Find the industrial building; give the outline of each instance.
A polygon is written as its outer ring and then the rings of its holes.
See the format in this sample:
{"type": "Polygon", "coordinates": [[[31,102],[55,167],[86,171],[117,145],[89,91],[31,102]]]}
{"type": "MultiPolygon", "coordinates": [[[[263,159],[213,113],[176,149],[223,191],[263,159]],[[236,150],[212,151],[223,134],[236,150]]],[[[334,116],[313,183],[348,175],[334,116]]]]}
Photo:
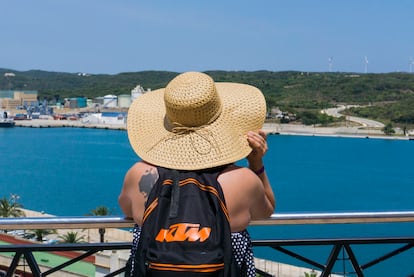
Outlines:
{"type": "Polygon", "coordinates": [[[4,90],[0,90],[0,108],[7,110],[10,110],[19,109],[19,107],[22,107],[27,106],[25,107],[31,106],[37,103],[38,101],[38,92],[33,90],[27,91],[4,90]]]}

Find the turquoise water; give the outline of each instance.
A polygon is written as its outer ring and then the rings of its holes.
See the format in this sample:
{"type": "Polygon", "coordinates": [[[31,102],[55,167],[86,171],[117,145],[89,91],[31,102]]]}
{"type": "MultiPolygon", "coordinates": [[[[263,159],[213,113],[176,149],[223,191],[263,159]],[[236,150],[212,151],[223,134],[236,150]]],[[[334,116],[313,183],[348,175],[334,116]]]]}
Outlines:
{"type": "MultiPolygon", "coordinates": [[[[372,139],[315,137],[295,136],[269,136],[270,149],[265,161],[267,171],[277,197],[277,212],[316,212],[413,210],[414,174],[412,167],[412,159],[414,155],[414,141],[372,139]]],[[[104,205],[113,210],[113,214],[121,214],[117,204],[117,199],[126,170],[138,159],[130,147],[125,131],[75,128],[12,128],[0,130],[0,197],[9,197],[11,193],[20,195],[19,201],[26,208],[58,215],[85,215],[100,205],[104,205]]],[[[414,224],[346,224],[336,225],[250,227],[253,238],[307,238],[412,235],[414,224]]],[[[400,258],[387,261],[367,271],[365,276],[406,276],[410,273],[414,273],[414,255],[405,252],[400,258]]],[[[371,247],[357,247],[361,260],[367,260],[385,251],[388,247],[371,247]]],[[[257,257],[272,258],[301,265],[295,261],[266,248],[255,249],[257,257]]],[[[303,249],[304,253],[322,258],[319,262],[323,263],[329,254],[330,249],[321,247],[317,249],[303,249]]]]}
{"type": "Polygon", "coordinates": [[[12,129],[0,129],[0,197],[9,196],[11,192],[20,196],[20,202],[27,208],[57,215],[85,215],[100,205],[104,205],[113,210],[113,214],[121,214],[116,201],[122,185],[124,172],[138,159],[128,144],[126,132],[122,131],[73,128],[14,128],[12,129]]]}

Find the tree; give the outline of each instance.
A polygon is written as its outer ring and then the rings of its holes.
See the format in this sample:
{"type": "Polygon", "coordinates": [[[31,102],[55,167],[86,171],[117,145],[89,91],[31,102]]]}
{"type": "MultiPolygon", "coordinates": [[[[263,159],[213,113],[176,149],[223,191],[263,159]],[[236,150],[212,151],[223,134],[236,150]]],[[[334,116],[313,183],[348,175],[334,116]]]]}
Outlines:
{"type": "Polygon", "coordinates": [[[98,206],[96,209],[92,210],[91,209],[90,215],[99,216],[106,216],[111,214],[111,211],[105,206],[98,206]]]}
{"type": "MultiPolygon", "coordinates": [[[[112,212],[105,206],[99,206],[95,209],[93,211],[92,209],[89,215],[100,216],[106,216],[111,214],[112,212]]],[[[99,228],[100,240],[100,242],[104,243],[104,235],[106,231],[105,228],[99,228]]]]}
{"type": "MultiPolygon", "coordinates": [[[[323,114],[318,111],[305,111],[298,113],[298,117],[302,122],[303,124],[308,125],[319,124],[326,125],[335,121],[335,119],[331,116],[324,114],[323,114]]],[[[343,117],[342,119],[339,120],[343,120],[343,117]]]]}
{"type": "Polygon", "coordinates": [[[9,200],[5,197],[3,197],[0,201],[0,217],[20,217],[25,216],[25,215],[24,211],[20,210],[24,207],[19,203],[15,201],[17,198],[12,196],[9,200]]]}
{"type": "Polygon", "coordinates": [[[85,242],[84,239],[84,235],[79,236],[79,234],[80,233],[71,231],[59,236],[60,240],[61,238],[63,242],[61,243],[78,243],[85,242]]]}
{"type": "Polygon", "coordinates": [[[310,273],[306,272],[304,273],[305,275],[305,277],[316,277],[317,275],[316,271],[315,273],[313,269],[310,273]]]}
{"type": "Polygon", "coordinates": [[[394,131],[392,123],[388,123],[382,128],[384,129],[382,129],[385,134],[387,135],[391,135],[395,133],[395,129],[394,131]]]}
{"type": "Polygon", "coordinates": [[[42,242],[44,237],[47,235],[51,234],[55,234],[56,232],[56,230],[39,229],[35,229],[37,230],[33,230],[32,232],[36,237],[36,241],[42,242]]]}

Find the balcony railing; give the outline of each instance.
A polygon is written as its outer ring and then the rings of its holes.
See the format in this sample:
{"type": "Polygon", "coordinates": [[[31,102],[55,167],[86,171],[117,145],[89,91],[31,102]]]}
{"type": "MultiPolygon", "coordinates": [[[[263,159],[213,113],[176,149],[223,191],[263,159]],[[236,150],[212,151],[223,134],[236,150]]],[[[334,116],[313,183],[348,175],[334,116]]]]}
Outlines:
{"type": "MultiPolygon", "coordinates": [[[[253,247],[270,247],[277,251],[295,258],[319,270],[321,276],[330,276],[341,251],[346,252],[353,267],[353,272],[347,272],[358,276],[364,276],[365,270],[383,261],[393,257],[414,247],[414,236],[404,237],[390,237],[352,238],[292,239],[253,240],[253,247]],[[394,244],[396,248],[363,264],[359,263],[353,251],[353,246],[364,244],[394,244]],[[285,246],[307,246],[314,245],[332,246],[328,260],[323,264],[286,249],[285,246]]],[[[131,246],[131,241],[124,242],[88,243],[64,244],[0,244],[0,252],[12,252],[14,255],[5,276],[13,276],[19,264],[21,257],[25,259],[32,275],[29,276],[47,276],[96,253],[105,250],[128,250],[131,246]],[[34,256],[33,252],[58,252],[60,251],[81,251],[79,255],[62,264],[43,271],[34,256]]],[[[395,212],[366,212],[332,213],[306,213],[284,214],[273,214],[269,219],[253,221],[251,226],[290,225],[331,224],[368,223],[383,223],[414,222],[414,211],[395,212]]],[[[42,217],[20,218],[0,218],[0,230],[26,230],[49,229],[86,229],[109,228],[133,228],[133,222],[122,217],[110,216],[95,217],[91,216],[81,217],[42,217]]],[[[115,276],[125,271],[124,264],[121,267],[104,276],[115,276]]],[[[272,276],[261,271],[259,272],[266,276],[272,276]]]]}

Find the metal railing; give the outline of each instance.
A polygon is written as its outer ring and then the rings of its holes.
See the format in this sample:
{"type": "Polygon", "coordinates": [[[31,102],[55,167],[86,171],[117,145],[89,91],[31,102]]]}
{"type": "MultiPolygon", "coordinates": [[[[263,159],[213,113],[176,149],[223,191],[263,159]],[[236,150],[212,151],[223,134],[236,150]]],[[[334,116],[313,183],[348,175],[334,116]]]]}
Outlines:
{"type": "MultiPolygon", "coordinates": [[[[409,237],[353,238],[293,239],[253,240],[253,247],[270,247],[275,250],[295,258],[320,270],[323,277],[331,275],[335,262],[339,259],[339,253],[343,250],[348,256],[354,270],[353,274],[364,277],[364,270],[414,247],[414,235],[409,237]],[[397,248],[366,263],[360,265],[351,246],[362,244],[396,244],[397,248]],[[327,261],[323,264],[293,252],[284,247],[289,246],[304,246],[307,245],[328,245],[332,247],[327,261]]],[[[15,253],[6,275],[11,277],[16,268],[20,258],[24,256],[33,276],[46,276],[74,263],[103,250],[114,250],[127,249],[131,248],[131,242],[110,242],[106,243],[53,244],[32,244],[0,245],[0,252],[11,252],[15,253]],[[43,251],[84,251],[84,253],[54,268],[41,272],[38,263],[32,253],[43,251]]],[[[251,222],[251,226],[290,225],[369,223],[381,223],[414,222],[414,211],[389,211],[387,212],[354,212],[332,213],[307,213],[273,214],[270,218],[251,222]]],[[[122,217],[112,216],[84,216],[80,217],[37,217],[15,218],[0,218],[0,230],[69,229],[121,228],[130,228],[134,225],[133,221],[122,217]]],[[[115,276],[125,271],[126,267],[123,267],[105,276],[115,276]]]]}
{"type": "MultiPolygon", "coordinates": [[[[264,225],[288,225],[311,224],[336,224],[359,223],[382,223],[405,222],[414,222],[414,211],[387,211],[385,212],[352,212],[330,213],[287,213],[273,214],[270,218],[259,220],[255,220],[250,223],[251,226],[264,225]]],[[[21,229],[33,230],[36,229],[71,229],[90,228],[124,228],[133,227],[133,220],[118,216],[69,216],[61,217],[29,217],[7,218],[0,218],[0,230],[21,229]]]]}

